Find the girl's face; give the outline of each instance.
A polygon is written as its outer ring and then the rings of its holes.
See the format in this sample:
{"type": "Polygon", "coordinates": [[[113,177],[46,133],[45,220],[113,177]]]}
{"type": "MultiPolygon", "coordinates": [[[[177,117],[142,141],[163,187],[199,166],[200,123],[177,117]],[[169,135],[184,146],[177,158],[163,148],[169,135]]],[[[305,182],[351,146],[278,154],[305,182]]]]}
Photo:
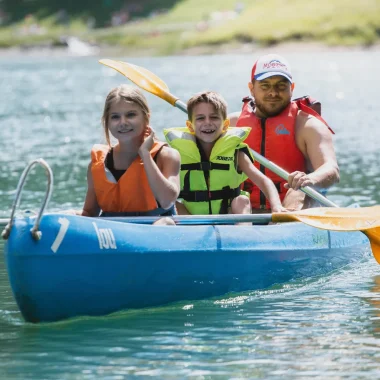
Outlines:
{"type": "Polygon", "coordinates": [[[127,141],[139,137],[141,138],[148,129],[148,123],[140,106],[135,103],[126,101],[120,98],[111,105],[107,122],[109,131],[114,137],[120,141],[127,141]]]}

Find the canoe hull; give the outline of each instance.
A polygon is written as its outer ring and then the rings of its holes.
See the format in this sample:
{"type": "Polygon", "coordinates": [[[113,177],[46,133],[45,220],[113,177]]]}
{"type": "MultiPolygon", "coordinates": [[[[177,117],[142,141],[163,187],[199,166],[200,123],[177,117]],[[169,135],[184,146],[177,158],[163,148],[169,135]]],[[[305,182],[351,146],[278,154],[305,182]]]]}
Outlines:
{"type": "Polygon", "coordinates": [[[231,292],[261,289],[293,279],[324,274],[363,257],[370,250],[367,238],[359,232],[333,232],[320,230],[298,223],[264,226],[203,225],[199,226],[157,226],[130,224],[76,216],[53,214],[43,216],[40,228],[43,237],[37,241],[33,239],[30,233],[34,220],[17,218],[5,247],[6,264],[13,294],[25,320],[31,322],[55,321],[81,315],[103,315],[123,309],[148,307],[183,300],[192,300],[218,296],[231,292]]]}

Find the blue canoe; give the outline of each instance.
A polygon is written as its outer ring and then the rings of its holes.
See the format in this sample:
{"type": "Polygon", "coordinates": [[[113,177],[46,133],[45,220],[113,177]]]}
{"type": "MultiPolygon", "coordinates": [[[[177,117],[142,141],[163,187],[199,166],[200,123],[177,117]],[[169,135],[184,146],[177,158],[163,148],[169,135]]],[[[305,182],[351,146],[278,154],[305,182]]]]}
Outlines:
{"type": "Polygon", "coordinates": [[[359,260],[370,251],[368,240],[361,232],[336,232],[316,229],[298,222],[273,225],[240,226],[228,225],[197,225],[155,226],[61,214],[47,214],[42,217],[39,228],[42,234],[40,240],[33,239],[30,231],[34,223],[35,218],[16,218],[5,246],[5,254],[10,283],[15,298],[25,320],[31,322],[55,321],[82,315],[103,315],[127,308],[143,308],[177,301],[192,300],[219,296],[232,292],[260,289],[299,278],[325,274],[351,262],[359,260]]]}

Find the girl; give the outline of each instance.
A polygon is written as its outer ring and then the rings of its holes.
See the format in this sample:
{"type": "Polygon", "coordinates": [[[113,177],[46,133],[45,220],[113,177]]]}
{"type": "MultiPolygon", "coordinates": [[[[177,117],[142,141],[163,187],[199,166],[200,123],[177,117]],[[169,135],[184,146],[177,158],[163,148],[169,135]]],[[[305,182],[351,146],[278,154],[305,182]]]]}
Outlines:
{"type": "MultiPolygon", "coordinates": [[[[110,91],[106,99],[102,121],[108,145],[94,145],[91,152],[91,161],[88,168],[87,178],[88,188],[82,214],[84,216],[148,216],[158,215],[167,216],[175,214],[174,204],[179,194],[179,181],[180,159],[179,153],[165,144],[156,140],[152,129],[149,124],[150,116],[150,111],[145,97],[138,89],[124,84],[110,91]],[[119,141],[111,147],[110,134],[119,141]]],[[[159,224],[175,224],[170,218],[159,219],[159,224]]]]}

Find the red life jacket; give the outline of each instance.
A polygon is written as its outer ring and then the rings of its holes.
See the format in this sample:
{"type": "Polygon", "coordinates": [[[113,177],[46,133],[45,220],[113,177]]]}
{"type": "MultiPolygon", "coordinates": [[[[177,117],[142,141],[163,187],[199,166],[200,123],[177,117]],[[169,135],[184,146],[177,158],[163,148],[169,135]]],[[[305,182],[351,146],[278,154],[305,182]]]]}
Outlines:
{"type": "MultiPolygon", "coordinates": [[[[315,117],[322,122],[334,133],[330,128],[326,122],[320,115],[321,108],[320,103],[309,97],[309,95],[292,101],[286,109],[278,115],[268,118],[261,119],[256,116],[254,112],[255,106],[253,99],[249,97],[244,98],[242,111],[236,125],[238,127],[248,126],[252,128],[251,132],[245,141],[251,148],[290,173],[297,171],[306,172],[306,160],[296,144],[295,133],[296,116],[300,110],[315,117]]],[[[270,209],[270,205],[261,191],[248,178],[244,184],[244,190],[250,193],[251,204],[253,209],[270,209]]],[[[281,201],[283,200],[288,190],[283,187],[288,182],[283,179],[262,165],[255,161],[255,166],[273,181],[278,189],[281,201]]]]}
{"type": "MultiPolygon", "coordinates": [[[[92,164],[91,169],[97,201],[104,214],[141,215],[161,215],[165,211],[159,207],[151,189],[149,183],[142,160],[138,155],[134,160],[124,174],[116,181],[112,174],[105,166],[105,159],[110,149],[108,146],[98,144],[93,146],[91,153],[92,164]]],[[[153,159],[163,146],[168,144],[160,142],[155,142],[150,152],[153,159]]]]}

